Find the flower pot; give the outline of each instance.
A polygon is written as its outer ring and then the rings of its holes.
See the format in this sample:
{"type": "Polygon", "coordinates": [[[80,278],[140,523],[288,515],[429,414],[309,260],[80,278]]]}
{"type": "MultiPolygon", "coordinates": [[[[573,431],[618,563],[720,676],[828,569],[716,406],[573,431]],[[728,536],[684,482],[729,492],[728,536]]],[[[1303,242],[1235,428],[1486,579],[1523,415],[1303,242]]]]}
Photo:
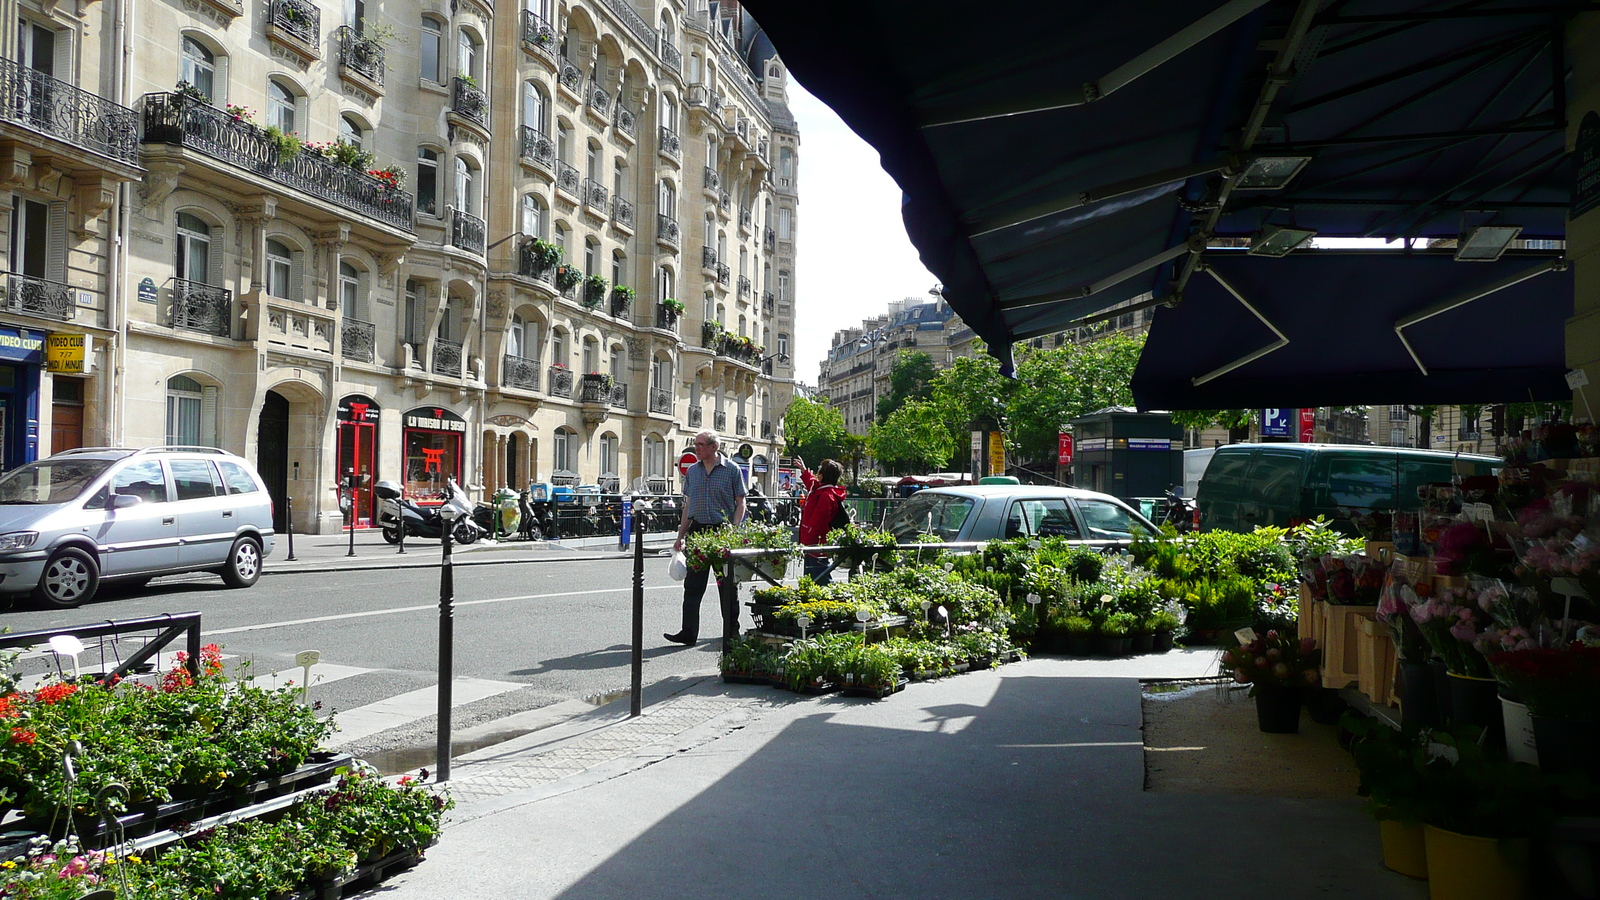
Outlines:
{"type": "Polygon", "coordinates": [[[1149,633],[1131,635],[1131,652],[1137,654],[1151,653],[1153,646],[1154,635],[1149,633]]]}
{"type": "Polygon", "coordinates": [[[1100,635],[1095,638],[1096,644],[1096,652],[1100,655],[1108,657],[1119,657],[1127,654],[1130,641],[1128,637],[1115,637],[1100,635]]]}
{"type": "Polygon", "coordinates": [[[1431,728],[1441,725],[1437,694],[1430,668],[1427,663],[1402,663],[1401,668],[1401,710],[1404,724],[1431,728]]]}
{"type": "Polygon", "coordinates": [[[1422,825],[1408,825],[1392,820],[1384,820],[1379,822],[1384,864],[1389,869],[1414,878],[1424,879],[1428,877],[1424,830],[1422,825]]]}
{"type": "Polygon", "coordinates": [[[762,559],[754,560],[751,566],[737,566],[735,572],[736,580],[747,582],[767,582],[760,573],[766,573],[774,581],[782,581],[786,573],[788,564],[787,557],[776,559],[762,559]]]}
{"type": "Polygon", "coordinates": [[[1319,687],[1304,688],[1304,704],[1313,721],[1322,725],[1336,725],[1348,706],[1336,690],[1319,687]]]}
{"type": "Polygon", "coordinates": [[[1450,725],[1452,714],[1452,706],[1450,680],[1447,669],[1442,659],[1432,658],[1427,663],[1434,687],[1436,707],[1438,713],[1440,726],[1450,725]]]}
{"type": "Polygon", "coordinates": [[[1091,651],[1092,637],[1085,635],[1069,635],[1064,638],[1065,653],[1072,656],[1088,656],[1091,651]]]}
{"type": "Polygon", "coordinates": [[[1503,754],[1505,743],[1505,729],[1498,692],[1498,683],[1492,678],[1478,678],[1451,673],[1449,677],[1451,696],[1451,721],[1456,724],[1469,724],[1485,729],[1484,746],[1492,754],[1503,754]]]}
{"type": "Polygon", "coordinates": [[[1296,688],[1279,685],[1259,684],[1255,688],[1255,699],[1259,730],[1264,733],[1283,734],[1298,734],[1303,692],[1296,688]]]}
{"type": "Polygon", "coordinates": [[[1152,637],[1152,652],[1160,654],[1170,652],[1173,648],[1173,632],[1169,631],[1157,631],[1152,637]]]}
{"type": "Polygon", "coordinates": [[[1534,723],[1526,705],[1502,695],[1501,701],[1507,757],[1510,761],[1538,765],[1540,760],[1536,747],[1534,723]]]}
{"type": "Polygon", "coordinates": [[[1595,763],[1600,755],[1600,724],[1594,720],[1559,717],[1531,716],[1531,725],[1535,736],[1537,762],[1543,774],[1552,775],[1586,773],[1592,777],[1600,773],[1600,767],[1595,763]]]}
{"type": "Polygon", "coordinates": [[[1523,900],[1527,894],[1529,843],[1525,838],[1500,839],[1465,835],[1428,825],[1424,827],[1430,900],[1523,900]]]}

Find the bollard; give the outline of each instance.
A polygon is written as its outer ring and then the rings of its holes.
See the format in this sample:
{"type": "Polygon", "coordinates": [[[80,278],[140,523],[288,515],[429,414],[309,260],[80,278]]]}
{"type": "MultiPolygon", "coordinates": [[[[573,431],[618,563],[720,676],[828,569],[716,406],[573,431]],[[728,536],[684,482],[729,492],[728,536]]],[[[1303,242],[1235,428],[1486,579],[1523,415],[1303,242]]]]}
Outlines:
{"type": "Polygon", "coordinates": [[[288,540],[288,552],[287,561],[294,561],[296,558],[294,548],[292,521],[292,498],[285,498],[286,505],[285,524],[285,528],[288,540]]]}
{"type": "Polygon", "coordinates": [[[355,492],[353,486],[349,491],[349,548],[347,553],[347,557],[355,557],[355,532],[357,516],[357,510],[355,504],[355,492]]]}
{"type": "Polygon", "coordinates": [[[404,518],[404,507],[397,506],[398,526],[398,537],[399,535],[397,554],[404,554],[407,552],[405,548],[405,542],[406,530],[404,518]]]}
{"type": "Polygon", "coordinates": [[[631,670],[631,694],[630,717],[639,717],[642,711],[642,686],[644,591],[644,554],[642,522],[634,521],[634,541],[632,641],[631,670]]]}
{"type": "MultiPolygon", "coordinates": [[[[447,782],[450,776],[452,687],[453,675],[453,575],[451,553],[451,533],[455,520],[453,516],[443,522],[439,617],[439,671],[436,757],[437,783],[447,782]]],[[[447,511],[441,508],[441,516],[447,511]]]]}

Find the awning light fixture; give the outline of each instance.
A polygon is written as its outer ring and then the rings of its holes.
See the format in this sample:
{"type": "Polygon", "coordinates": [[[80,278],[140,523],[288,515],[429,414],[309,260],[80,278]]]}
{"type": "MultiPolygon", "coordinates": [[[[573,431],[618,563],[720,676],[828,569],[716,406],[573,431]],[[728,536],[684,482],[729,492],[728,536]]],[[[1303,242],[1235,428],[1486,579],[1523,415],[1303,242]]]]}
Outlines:
{"type": "Polygon", "coordinates": [[[1482,225],[1465,232],[1460,238],[1454,257],[1455,261],[1477,261],[1490,262],[1498,260],[1508,247],[1521,234],[1522,226],[1512,225],[1482,225]]]}
{"type": "Polygon", "coordinates": [[[1317,234],[1316,230],[1291,226],[1269,224],[1264,226],[1252,236],[1248,254],[1278,258],[1283,257],[1295,249],[1303,245],[1317,234]]]}
{"type": "Polygon", "coordinates": [[[1311,156],[1261,156],[1253,159],[1234,184],[1234,190],[1280,190],[1286,187],[1311,159],[1311,156]]]}

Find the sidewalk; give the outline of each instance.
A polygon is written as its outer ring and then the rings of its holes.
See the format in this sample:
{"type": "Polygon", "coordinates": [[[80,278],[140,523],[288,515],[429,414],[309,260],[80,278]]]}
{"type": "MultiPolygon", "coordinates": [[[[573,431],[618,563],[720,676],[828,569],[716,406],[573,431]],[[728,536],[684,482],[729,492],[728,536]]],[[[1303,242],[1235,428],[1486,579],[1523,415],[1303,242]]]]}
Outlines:
{"type": "Polygon", "coordinates": [[[919,684],[878,703],[833,696],[806,698],[768,688],[725,685],[712,675],[647,688],[645,715],[629,721],[626,698],[556,726],[456,758],[449,788],[457,801],[442,838],[423,863],[379,888],[386,900],[471,896],[477,899],[725,898],[1222,898],[1236,895],[1422,899],[1427,886],[1382,869],[1376,828],[1354,797],[1338,801],[1145,793],[1139,677],[1191,677],[1215,672],[1213,653],[1197,651],[1121,660],[1031,660],[992,671],[919,684]]]}
{"type": "MultiPolygon", "coordinates": [[[[405,541],[405,554],[398,553],[398,546],[386,543],[377,528],[355,532],[355,557],[349,556],[350,533],[315,535],[294,534],[295,561],[288,560],[289,548],[287,535],[277,534],[273,552],[265,561],[263,575],[291,574],[372,569],[438,568],[442,555],[441,541],[410,537],[405,541]]],[[[452,564],[457,566],[509,563],[555,562],[630,557],[633,550],[619,551],[616,535],[600,537],[576,538],[548,541],[496,541],[481,539],[469,545],[452,544],[452,564]]],[[[646,554],[653,556],[670,547],[671,533],[661,532],[645,534],[646,554]]]]}

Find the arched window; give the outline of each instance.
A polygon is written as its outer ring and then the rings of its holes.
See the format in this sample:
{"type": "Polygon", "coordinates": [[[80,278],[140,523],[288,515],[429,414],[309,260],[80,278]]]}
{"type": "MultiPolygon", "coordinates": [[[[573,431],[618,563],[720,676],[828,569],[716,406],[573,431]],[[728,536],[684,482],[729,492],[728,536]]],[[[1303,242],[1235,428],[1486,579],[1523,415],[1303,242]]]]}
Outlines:
{"type": "Polygon", "coordinates": [[[593,336],[586,336],[583,341],[582,352],[582,372],[587,373],[599,373],[599,347],[598,342],[593,336]]]}
{"type": "Polygon", "coordinates": [[[728,258],[726,232],[718,231],[717,236],[717,259],[719,263],[724,263],[728,258]]]}
{"type": "Polygon", "coordinates": [[[421,21],[420,64],[420,78],[437,83],[443,83],[441,67],[444,25],[438,20],[430,17],[423,17],[421,21]]]}
{"type": "Polygon", "coordinates": [[[458,39],[457,73],[459,77],[477,80],[479,69],[479,44],[475,36],[465,29],[460,29],[458,39]]]}
{"type": "Polygon", "coordinates": [[[558,120],[557,125],[557,155],[559,162],[572,163],[573,145],[573,129],[566,122],[558,120]]]}
{"type": "Polygon", "coordinates": [[[548,134],[547,103],[543,90],[535,81],[526,81],[523,85],[523,125],[542,135],[548,134]]]}
{"type": "Polygon", "coordinates": [[[599,454],[600,474],[601,478],[610,478],[615,479],[618,475],[618,439],[615,434],[607,433],[600,438],[599,454]]]}
{"type": "Polygon", "coordinates": [[[598,274],[599,264],[598,256],[599,244],[593,237],[585,238],[584,263],[584,274],[598,274]]]}
{"type": "Polygon", "coordinates": [[[565,329],[557,327],[552,330],[552,349],[551,364],[565,367],[570,364],[566,340],[567,334],[565,329]]]}
{"type": "Polygon", "coordinates": [[[741,314],[738,320],[738,335],[742,337],[748,336],[747,325],[747,320],[745,315],[741,314]]]}
{"type": "Polygon", "coordinates": [[[620,344],[612,346],[609,357],[609,367],[608,372],[616,382],[621,383],[626,374],[626,357],[624,348],[620,344]]]}
{"type": "Polygon", "coordinates": [[[664,479],[666,475],[666,459],[665,444],[659,436],[652,434],[645,440],[646,474],[649,479],[664,479]]]}
{"type": "Polygon", "coordinates": [[[614,286],[621,286],[624,282],[625,254],[620,250],[613,251],[611,270],[611,281],[614,286]]]}
{"type": "Polygon", "coordinates": [[[675,277],[671,268],[664,265],[658,268],[657,286],[658,300],[662,300],[675,297],[675,277]]]}
{"type": "Polygon", "coordinates": [[[463,212],[476,215],[478,207],[476,193],[476,170],[470,159],[459,154],[455,159],[455,186],[454,197],[455,207],[463,212]]]}
{"type": "Polygon", "coordinates": [[[705,295],[703,302],[703,321],[720,321],[717,317],[717,311],[715,306],[713,294],[708,291],[705,295]]]}
{"type": "Polygon", "coordinates": [[[175,375],[168,379],[166,393],[166,444],[177,446],[216,446],[216,415],[218,388],[204,385],[187,375],[175,375]]]}
{"type": "Polygon", "coordinates": [[[564,224],[558,222],[553,225],[553,242],[563,250],[563,258],[570,261],[571,255],[570,239],[569,238],[570,232],[564,224]]]}
{"type": "Polygon", "coordinates": [[[512,357],[522,357],[526,348],[526,324],[520,313],[513,313],[508,328],[506,341],[505,354],[512,357]]]}
{"type": "Polygon", "coordinates": [[[625,194],[624,187],[626,183],[626,166],[624,161],[619,158],[614,163],[612,185],[613,196],[617,198],[623,198],[625,194]]]}
{"type": "Polygon", "coordinates": [[[576,473],[577,465],[577,435],[569,429],[563,426],[555,431],[553,444],[554,452],[553,467],[557,472],[569,474],[576,473]]]}
{"type": "Polygon", "coordinates": [[[520,229],[524,235],[541,239],[547,239],[548,219],[548,209],[542,198],[533,192],[523,195],[521,207],[521,225],[520,229]]]}
{"type": "Polygon", "coordinates": [[[349,262],[341,261],[339,268],[339,299],[341,313],[344,317],[366,322],[366,306],[361,271],[349,262]]]}
{"type": "Polygon", "coordinates": [[[293,269],[293,260],[292,251],[284,244],[279,241],[269,239],[266,243],[266,290],[269,295],[282,299],[294,299],[291,277],[293,269]]]}
{"type": "Polygon", "coordinates": [[[362,147],[364,130],[361,124],[350,115],[341,115],[340,120],[340,140],[359,149],[362,147]]]}
{"type": "Polygon", "coordinates": [[[741,278],[748,277],[748,249],[741,245],[739,252],[739,274],[741,278]]]}
{"type": "Polygon", "coordinates": [[[593,182],[599,182],[599,170],[602,151],[599,144],[591,140],[587,145],[585,164],[585,176],[593,182]]]}
{"type": "Polygon", "coordinates": [[[437,215],[438,173],[438,152],[422,146],[418,151],[416,187],[416,204],[418,212],[430,216],[437,215]]]}
{"type": "Polygon", "coordinates": [[[658,206],[660,213],[676,220],[677,192],[674,183],[664,178],[660,183],[658,206]]]}
{"type": "Polygon", "coordinates": [[[219,99],[217,95],[216,58],[213,52],[193,38],[185,36],[182,41],[182,51],[180,73],[180,80],[193,86],[213,102],[219,99]]]}
{"type": "Polygon", "coordinates": [[[296,96],[283,82],[273,79],[268,83],[267,126],[277,128],[285,135],[295,133],[298,129],[297,123],[296,96]]]}
{"type": "Polygon", "coordinates": [[[181,212],[177,216],[176,252],[175,267],[178,278],[197,283],[209,283],[211,279],[211,226],[193,214],[181,212]]]}

